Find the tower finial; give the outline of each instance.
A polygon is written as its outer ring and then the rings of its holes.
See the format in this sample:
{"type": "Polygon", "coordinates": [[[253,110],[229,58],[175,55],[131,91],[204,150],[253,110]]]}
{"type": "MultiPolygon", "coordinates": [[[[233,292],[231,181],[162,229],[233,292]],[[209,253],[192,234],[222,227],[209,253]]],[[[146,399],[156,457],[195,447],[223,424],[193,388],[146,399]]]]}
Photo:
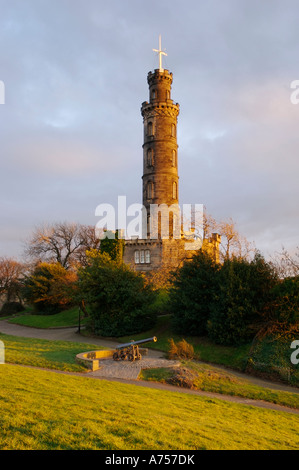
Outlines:
{"type": "Polygon", "coordinates": [[[162,55],[167,56],[167,55],[163,50],[162,52],[161,41],[161,35],[159,35],[159,50],[155,49],[153,49],[153,51],[158,53],[159,55],[159,71],[162,72],[163,72],[162,61],[162,55]]]}

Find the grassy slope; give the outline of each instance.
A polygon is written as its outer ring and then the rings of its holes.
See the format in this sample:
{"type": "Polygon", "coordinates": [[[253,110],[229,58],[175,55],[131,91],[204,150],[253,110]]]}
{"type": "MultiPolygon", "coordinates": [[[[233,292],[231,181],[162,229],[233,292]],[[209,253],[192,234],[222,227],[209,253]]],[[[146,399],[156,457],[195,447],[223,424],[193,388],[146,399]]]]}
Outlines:
{"type": "MultiPolygon", "coordinates": [[[[75,362],[75,358],[78,353],[92,350],[100,348],[96,345],[81,343],[74,343],[66,341],[53,341],[29,338],[23,338],[0,334],[0,340],[4,341],[5,349],[5,363],[18,364],[72,372],[86,372],[85,368],[75,362]]],[[[262,399],[266,401],[283,405],[295,408],[299,408],[299,396],[298,394],[268,389],[252,385],[249,381],[242,380],[225,371],[221,371],[213,366],[209,365],[201,364],[189,361],[185,365],[190,368],[196,370],[198,374],[198,379],[196,383],[196,388],[200,390],[210,391],[224,394],[235,395],[255,399],[262,399]]],[[[159,381],[164,382],[168,375],[170,369],[154,369],[143,371],[141,378],[145,380],[159,381]]]]}
{"type": "Polygon", "coordinates": [[[19,366],[1,365],[0,370],[1,433],[0,438],[0,449],[146,449],[182,449],[298,449],[299,444],[298,427],[298,416],[189,395],[154,390],[136,386],[57,374],[51,372],[20,368],[19,366]]]}
{"type": "Polygon", "coordinates": [[[5,363],[19,364],[45,368],[74,372],[81,372],[87,370],[83,367],[75,362],[76,355],[82,352],[103,349],[96,345],[81,343],[74,343],[67,341],[53,341],[29,338],[25,338],[6,335],[0,333],[0,340],[5,344],[5,363]]]}
{"type": "MultiPolygon", "coordinates": [[[[194,346],[196,356],[205,362],[212,363],[208,366],[189,363],[188,367],[197,368],[198,377],[197,389],[263,400],[288,406],[298,409],[298,394],[285,392],[281,392],[252,385],[249,381],[242,380],[227,372],[221,372],[211,364],[223,365],[238,370],[242,370],[246,361],[249,345],[237,347],[226,347],[213,344],[206,338],[188,337],[184,336],[186,340],[194,346]]],[[[54,342],[44,342],[40,340],[27,340],[23,338],[6,338],[6,362],[37,366],[70,371],[83,371],[83,367],[74,363],[75,355],[81,352],[98,348],[97,346],[54,342]]],[[[177,342],[183,337],[171,333],[170,315],[158,317],[157,325],[152,329],[144,333],[118,338],[122,343],[133,339],[137,340],[157,335],[158,343],[150,343],[149,347],[168,352],[168,341],[171,336],[177,342]]],[[[49,316],[28,314],[12,319],[13,322],[35,326],[50,327],[55,325],[60,326],[65,325],[67,320],[76,324],[78,310],[75,308],[68,311],[49,316]]],[[[164,381],[168,372],[164,370],[162,375],[156,370],[143,372],[143,379],[148,380],[164,381]]]]}
{"type": "Polygon", "coordinates": [[[75,307],[53,315],[39,315],[32,313],[32,309],[28,309],[22,314],[15,317],[9,319],[10,322],[21,325],[26,326],[38,328],[54,328],[61,327],[74,326],[78,325],[78,307],[75,307]]]}
{"type": "MultiPolygon", "coordinates": [[[[206,338],[190,337],[184,335],[180,336],[172,333],[170,322],[170,315],[158,317],[156,326],[147,332],[132,335],[119,338],[120,342],[126,342],[133,339],[138,340],[154,336],[158,336],[158,342],[149,344],[151,348],[168,352],[168,340],[172,337],[176,342],[184,338],[195,347],[194,349],[197,355],[201,360],[217,364],[228,365],[231,367],[242,370],[247,357],[250,345],[245,345],[237,347],[225,347],[214,344],[206,338]]],[[[78,325],[78,307],[54,315],[35,315],[28,313],[10,319],[9,321],[17,324],[39,328],[46,328],[78,325]]]]}
{"type": "MultiPolygon", "coordinates": [[[[232,373],[218,369],[212,366],[189,361],[185,361],[182,365],[196,372],[196,378],[194,382],[193,389],[246,398],[257,400],[261,400],[272,403],[278,404],[292,408],[299,409],[299,394],[263,387],[253,384],[248,380],[234,376],[232,373]]],[[[171,369],[162,368],[160,369],[147,369],[142,371],[140,379],[150,381],[165,383],[173,374],[171,369]]]]}

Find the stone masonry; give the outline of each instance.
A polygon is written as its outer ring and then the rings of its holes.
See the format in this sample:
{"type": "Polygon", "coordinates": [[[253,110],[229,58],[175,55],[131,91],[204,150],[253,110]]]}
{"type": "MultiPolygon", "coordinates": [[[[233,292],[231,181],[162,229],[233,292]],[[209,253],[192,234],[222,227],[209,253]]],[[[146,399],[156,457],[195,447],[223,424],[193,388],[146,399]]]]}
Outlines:
{"type": "MultiPolygon", "coordinates": [[[[146,227],[142,227],[144,236],[140,239],[125,240],[124,262],[130,265],[134,270],[146,272],[166,267],[179,267],[184,260],[192,257],[194,251],[186,249],[186,243],[190,242],[183,237],[180,218],[177,211],[179,199],[178,151],[177,136],[177,124],[179,112],[179,104],[174,102],[171,98],[171,87],[173,80],[173,75],[167,70],[160,68],[148,73],[147,79],[149,87],[149,100],[142,103],[141,112],[144,128],[142,192],[143,205],[146,210],[146,227]],[[156,217],[151,217],[151,210],[154,206],[161,209],[156,217]]],[[[220,238],[217,234],[213,234],[212,239],[203,241],[203,248],[209,251],[218,260],[220,238]]]]}

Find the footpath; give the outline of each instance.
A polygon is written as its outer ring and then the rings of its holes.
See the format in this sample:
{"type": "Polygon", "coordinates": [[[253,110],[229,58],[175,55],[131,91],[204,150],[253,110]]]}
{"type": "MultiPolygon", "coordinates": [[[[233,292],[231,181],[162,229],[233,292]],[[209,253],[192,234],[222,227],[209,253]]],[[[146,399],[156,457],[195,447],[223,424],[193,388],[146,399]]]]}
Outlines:
{"type": "MultiPolygon", "coordinates": [[[[292,409],[287,407],[266,402],[259,400],[248,399],[240,397],[180,388],[171,385],[137,380],[141,369],[160,367],[171,367],[179,363],[176,361],[170,361],[164,358],[164,353],[153,349],[148,349],[148,355],[142,358],[141,362],[114,361],[111,359],[104,359],[102,367],[97,371],[85,373],[74,373],[74,375],[80,375],[103,380],[118,381],[123,383],[169,391],[180,393],[185,393],[214,398],[237,403],[291,413],[299,415],[299,410],[292,409]]],[[[67,341],[84,343],[106,348],[114,349],[119,343],[105,338],[91,337],[86,337],[78,333],[78,327],[42,329],[27,327],[10,323],[4,320],[0,320],[0,333],[15,336],[30,338],[36,338],[57,341],[67,341]]],[[[287,391],[293,393],[299,393],[299,389],[294,387],[261,379],[239,372],[229,369],[229,373],[249,381],[254,384],[275,390],[287,391]]],[[[217,365],[216,367],[228,371],[228,369],[217,365]]],[[[52,371],[54,373],[64,373],[63,371],[52,371]]],[[[67,374],[73,374],[67,371],[67,374]]]]}

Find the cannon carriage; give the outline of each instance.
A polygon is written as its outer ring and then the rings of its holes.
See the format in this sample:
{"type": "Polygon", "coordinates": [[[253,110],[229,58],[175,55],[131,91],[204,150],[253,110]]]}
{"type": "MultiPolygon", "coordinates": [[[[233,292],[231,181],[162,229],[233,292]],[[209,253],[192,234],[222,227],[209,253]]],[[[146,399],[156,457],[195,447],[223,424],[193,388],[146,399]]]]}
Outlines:
{"type": "Polygon", "coordinates": [[[116,350],[113,355],[113,358],[115,361],[120,360],[126,360],[126,359],[132,362],[136,360],[141,360],[142,356],[139,350],[139,345],[142,344],[150,342],[156,342],[157,338],[155,336],[153,337],[137,341],[132,341],[129,343],[119,344],[121,345],[117,346],[116,350]]]}

